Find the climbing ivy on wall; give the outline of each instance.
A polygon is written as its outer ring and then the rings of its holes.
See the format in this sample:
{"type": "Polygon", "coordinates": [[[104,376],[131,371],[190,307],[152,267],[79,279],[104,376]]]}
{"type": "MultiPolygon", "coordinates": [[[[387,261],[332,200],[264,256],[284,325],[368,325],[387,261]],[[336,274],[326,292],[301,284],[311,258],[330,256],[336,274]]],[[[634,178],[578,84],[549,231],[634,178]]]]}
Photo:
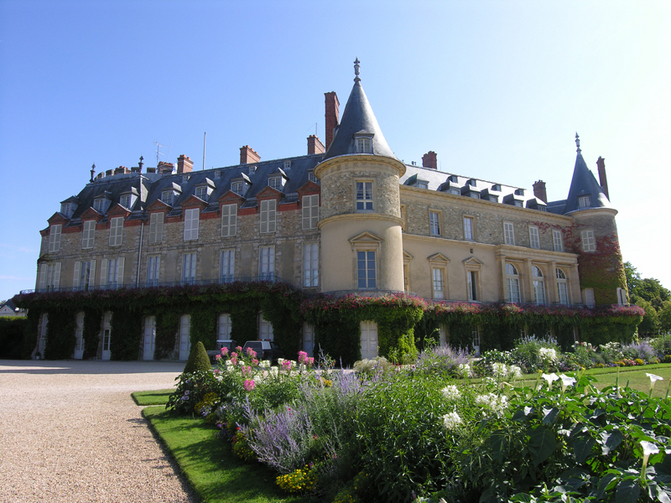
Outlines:
{"type": "Polygon", "coordinates": [[[110,324],[111,328],[110,351],[112,360],[137,360],[139,355],[140,346],[142,338],[142,313],[134,310],[126,309],[118,309],[113,312],[110,324]]]}
{"type": "Polygon", "coordinates": [[[73,354],[75,346],[75,313],[73,310],[57,309],[48,310],[47,338],[44,358],[54,360],[71,358],[73,354]]]}
{"type": "Polygon", "coordinates": [[[84,346],[83,359],[92,359],[97,356],[97,352],[100,341],[99,337],[101,325],[102,314],[99,310],[88,308],[84,308],[84,325],[83,330],[84,346]]]}
{"type": "Polygon", "coordinates": [[[27,359],[31,357],[32,352],[35,348],[37,344],[39,325],[39,321],[41,314],[39,311],[33,310],[29,310],[27,314],[27,321],[23,337],[22,357],[27,359]]]}

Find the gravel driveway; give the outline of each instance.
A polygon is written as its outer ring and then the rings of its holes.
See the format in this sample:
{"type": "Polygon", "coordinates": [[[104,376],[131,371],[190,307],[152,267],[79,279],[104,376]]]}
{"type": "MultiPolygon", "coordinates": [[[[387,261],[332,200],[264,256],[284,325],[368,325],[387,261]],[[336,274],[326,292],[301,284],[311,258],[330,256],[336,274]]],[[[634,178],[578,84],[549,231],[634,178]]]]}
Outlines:
{"type": "Polygon", "coordinates": [[[18,361],[0,360],[0,503],[45,502],[114,502],[198,502],[181,478],[175,464],[167,458],[129,394],[134,391],[170,388],[184,364],[163,362],[39,361],[18,361]]]}

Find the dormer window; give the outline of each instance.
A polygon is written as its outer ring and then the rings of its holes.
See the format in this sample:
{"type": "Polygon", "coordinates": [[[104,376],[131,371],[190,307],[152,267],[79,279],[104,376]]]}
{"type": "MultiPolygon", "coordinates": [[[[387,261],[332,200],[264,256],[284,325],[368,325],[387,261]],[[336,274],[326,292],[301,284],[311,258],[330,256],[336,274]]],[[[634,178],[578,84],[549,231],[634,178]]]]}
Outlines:
{"type": "Polygon", "coordinates": [[[171,190],[167,190],[162,192],[161,197],[161,201],[166,204],[172,206],[174,202],[174,192],[171,190]]]}
{"type": "Polygon", "coordinates": [[[586,196],[580,196],[578,199],[578,207],[581,208],[586,208],[590,207],[590,196],[588,195],[586,196]]]}
{"type": "Polygon", "coordinates": [[[102,214],[104,214],[107,210],[109,206],[110,202],[110,200],[105,197],[95,198],[93,204],[93,208],[98,212],[102,214]]]}
{"type": "Polygon", "coordinates": [[[491,190],[494,191],[501,191],[501,185],[499,184],[493,184],[491,190]]]}
{"type": "Polygon", "coordinates": [[[477,180],[475,179],[469,179],[467,183],[467,185],[474,187],[477,187],[477,180]]]}
{"type": "Polygon", "coordinates": [[[284,178],[281,176],[274,176],[268,178],[268,186],[276,190],[281,191],[283,187],[284,183],[284,178]]]}
{"type": "Polygon", "coordinates": [[[208,195],[207,190],[207,186],[200,186],[195,188],[195,196],[205,201],[207,200],[208,195]]]}
{"type": "Polygon", "coordinates": [[[355,135],[355,139],[356,153],[372,153],[372,136],[366,135],[355,135]]]}
{"type": "Polygon", "coordinates": [[[132,205],[132,195],[130,194],[124,194],[120,196],[120,199],[119,204],[125,208],[130,209],[132,205]]]}
{"type": "Polygon", "coordinates": [[[284,170],[286,171],[290,170],[292,165],[292,161],[290,160],[285,160],[284,163],[284,170]]]}
{"type": "Polygon", "coordinates": [[[449,191],[450,194],[459,195],[461,195],[461,192],[459,188],[450,188],[449,191]]]}
{"type": "Polygon", "coordinates": [[[253,165],[254,166],[249,166],[248,170],[248,174],[251,175],[255,174],[256,170],[257,170],[257,166],[253,165]]]}
{"type": "Polygon", "coordinates": [[[76,204],[68,202],[69,203],[61,203],[60,213],[64,215],[65,217],[69,219],[73,214],[76,208],[76,204]]]}
{"type": "Polygon", "coordinates": [[[480,199],[480,194],[476,192],[471,191],[469,194],[469,197],[476,199],[480,199]]]}
{"type": "Polygon", "coordinates": [[[428,189],[428,182],[426,181],[418,180],[417,183],[417,188],[424,189],[428,189]]]}
{"type": "Polygon", "coordinates": [[[448,177],[448,181],[454,183],[458,183],[458,176],[456,175],[451,175],[448,177]]]}
{"type": "Polygon", "coordinates": [[[315,176],[313,171],[310,171],[308,174],[308,179],[312,182],[318,185],[320,184],[320,180],[315,176]]]}
{"type": "Polygon", "coordinates": [[[520,188],[519,188],[514,191],[515,195],[522,196],[524,196],[524,189],[520,188]]]}

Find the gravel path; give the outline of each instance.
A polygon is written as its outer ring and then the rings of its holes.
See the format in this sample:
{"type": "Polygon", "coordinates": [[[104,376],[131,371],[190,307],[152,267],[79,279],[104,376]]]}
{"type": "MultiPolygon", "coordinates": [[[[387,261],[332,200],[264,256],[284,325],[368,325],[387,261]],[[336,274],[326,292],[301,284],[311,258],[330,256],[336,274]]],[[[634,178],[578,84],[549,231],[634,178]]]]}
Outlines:
{"type": "Polygon", "coordinates": [[[198,501],[178,474],[178,468],[163,452],[130,395],[134,391],[172,388],[174,379],[183,368],[183,363],[151,362],[53,361],[18,361],[0,360],[0,503],[61,502],[131,503],[142,502],[185,502],[194,503],[198,501]]]}

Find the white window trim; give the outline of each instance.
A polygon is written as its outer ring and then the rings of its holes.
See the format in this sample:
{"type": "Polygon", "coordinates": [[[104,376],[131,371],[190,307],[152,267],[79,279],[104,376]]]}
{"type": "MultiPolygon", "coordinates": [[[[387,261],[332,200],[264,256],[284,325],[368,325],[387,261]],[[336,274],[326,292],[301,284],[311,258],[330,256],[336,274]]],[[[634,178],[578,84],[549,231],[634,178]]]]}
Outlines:
{"type": "Polygon", "coordinates": [[[560,230],[553,230],[553,247],[554,251],[563,252],[563,250],[564,252],[562,231],[560,230]]]}
{"type": "Polygon", "coordinates": [[[367,180],[355,180],[355,211],[360,213],[373,212],[375,211],[374,194],[375,189],[373,180],[367,180]],[[361,184],[361,192],[359,189],[359,184],[361,184]],[[360,204],[362,207],[358,208],[360,204]]]}
{"type": "Polygon", "coordinates": [[[441,212],[436,210],[430,210],[429,213],[430,235],[433,236],[441,236],[441,212]]]}
{"type": "Polygon", "coordinates": [[[545,287],[545,276],[539,266],[532,266],[532,283],[534,294],[534,303],[538,305],[545,305],[547,302],[547,297],[545,287]],[[536,275],[534,271],[538,271],[541,275],[536,275]]]}
{"type": "Polygon", "coordinates": [[[475,231],[474,224],[475,226],[474,217],[468,215],[464,215],[463,220],[463,224],[464,240],[469,241],[475,241],[475,231]]]}
{"type": "Polygon", "coordinates": [[[319,287],[319,243],[305,243],[303,246],[303,288],[319,287]]]}
{"type": "Polygon", "coordinates": [[[184,241],[189,241],[198,240],[199,224],[199,215],[200,211],[199,208],[189,208],[184,210],[184,241]]]}
{"type": "Polygon", "coordinates": [[[221,233],[222,237],[232,237],[236,235],[237,229],[237,204],[228,204],[226,205],[222,205],[222,210],[221,233]]]}
{"type": "Polygon", "coordinates": [[[539,230],[537,226],[529,226],[530,247],[536,249],[540,249],[540,235],[539,230]]]}
{"type": "Polygon", "coordinates": [[[263,246],[259,248],[259,276],[262,281],[273,281],[275,278],[274,270],[275,262],[275,246],[263,246]]]}
{"type": "Polygon", "coordinates": [[[583,252],[595,252],[597,248],[596,246],[596,242],[593,230],[585,230],[581,232],[581,239],[583,252]]]}
{"type": "Polygon", "coordinates": [[[522,294],[520,286],[521,282],[520,281],[519,267],[512,263],[506,262],[506,283],[508,299],[508,302],[515,303],[521,303],[522,299],[522,294]],[[510,266],[514,269],[515,273],[511,274],[508,269],[508,266],[510,266]]]}
{"type": "Polygon", "coordinates": [[[506,245],[515,246],[515,242],[514,225],[512,222],[504,222],[504,241],[506,245]]]}
{"type": "Polygon", "coordinates": [[[219,273],[220,282],[225,283],[233,282],[235,278],[235,249],[227,249],[221,251],[220,256],[220,275],[219,273]]]}
{"type": "Polygon", "coordinates": [[[262,200],[260,203],[260,233],[274,233],[276,230],[276,205],[277,201],[273,199],[271,200],[262,200]]]}
{"type": "Polygon", "coordinates": [[[110,219],[110,227],[109,242],[109,246],[121,246],[123,239],[123,217],[115,217],[110,219]]]}

